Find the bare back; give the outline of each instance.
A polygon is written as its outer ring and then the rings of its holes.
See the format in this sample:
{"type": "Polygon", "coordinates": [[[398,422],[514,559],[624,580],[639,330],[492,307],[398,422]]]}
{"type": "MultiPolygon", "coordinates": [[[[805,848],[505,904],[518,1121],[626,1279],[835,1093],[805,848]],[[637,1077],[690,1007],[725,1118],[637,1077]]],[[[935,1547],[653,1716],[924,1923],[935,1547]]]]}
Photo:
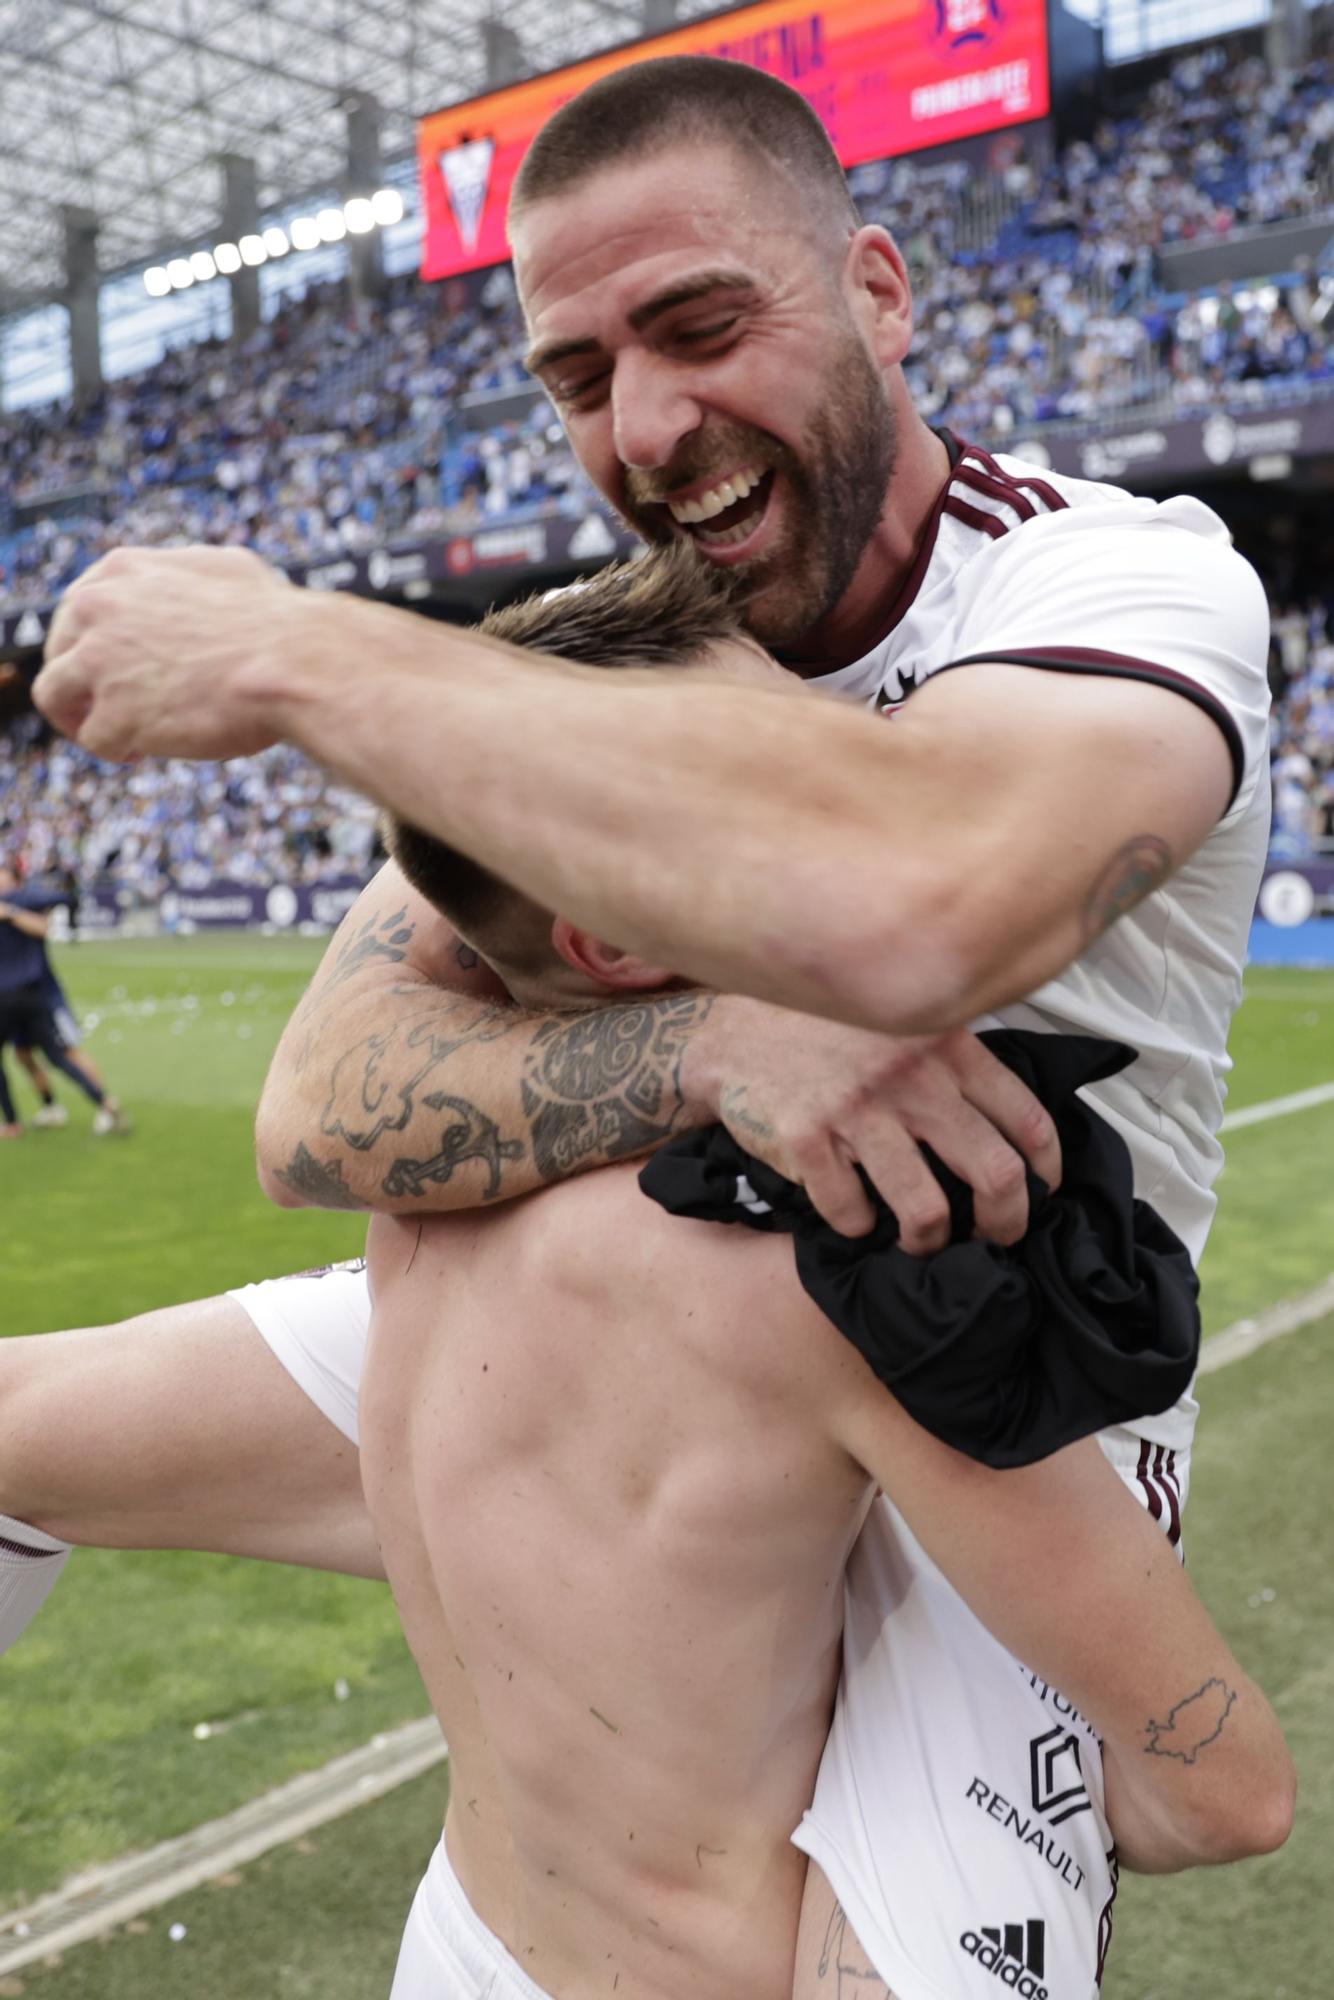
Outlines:
{"type": "Polygon", "coordinates": [[[668,1217],[642,1196],[629,1166],[571,1182],[504,1209],[426,1222],[377,1217],[369,1238],[375,1314],[361,1401],[363,1477],[405,1629],[451,1749],[450,1856],[474,1907],[539,1985],[565,2000],[615,1991],[619,2000],[788,2000],[804,1861],[786,1839],[809,1801],[837,1686],[844,1564],[870,1501],[867,1477],[837,1442],[828,1414],[861,1363],[795,1283],[790,1242],[668,1217]]]}

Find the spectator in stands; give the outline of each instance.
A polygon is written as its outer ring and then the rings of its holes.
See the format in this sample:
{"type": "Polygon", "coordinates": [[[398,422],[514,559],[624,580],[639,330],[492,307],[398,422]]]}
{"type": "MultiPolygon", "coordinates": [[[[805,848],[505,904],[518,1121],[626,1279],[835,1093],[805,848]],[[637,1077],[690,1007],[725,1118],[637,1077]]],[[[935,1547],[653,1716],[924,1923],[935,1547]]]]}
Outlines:
{"type": "Polygon", "coordinates": [[[7,843],[24,852],[33,876],[67,875],[82,894],[110,880],[132,902],[153,903],[169,888],[195,889],[221,877],[258,887],[280,882],[304,884],[369,873],[376,838],[374,810],[363,800],[335,785],[297,753],[282,749],[251,760],[201,767],[169,762],[135,767],[107,766],[47,732],[33,716],[0,737],[0,821],[7,843]]]}

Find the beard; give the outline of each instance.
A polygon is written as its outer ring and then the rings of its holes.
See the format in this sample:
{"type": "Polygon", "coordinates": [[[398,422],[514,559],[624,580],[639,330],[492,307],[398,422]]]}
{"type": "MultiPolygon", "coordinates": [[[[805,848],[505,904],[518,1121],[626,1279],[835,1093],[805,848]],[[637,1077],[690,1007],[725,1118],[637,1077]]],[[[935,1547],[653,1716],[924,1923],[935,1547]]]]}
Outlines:
{"type": "Polygon", "coordinates": [[[759,427],[723,421],[692,434],[665,470],[650,477],[627,471],[620,512],[648,543],[664,546],[682,537],[660,510],[661,496],[715,470],[746,463],[785,481],[786,517],[780,540],[752,561],[724,567],[747,628],[770,649],[792,645],[833,610],[848,589],[879,522],[898,456],[898,428],[884,383],[862,343],[850,328],[826,374],[824,397],[799,445],[793,448],[759,427]]]}

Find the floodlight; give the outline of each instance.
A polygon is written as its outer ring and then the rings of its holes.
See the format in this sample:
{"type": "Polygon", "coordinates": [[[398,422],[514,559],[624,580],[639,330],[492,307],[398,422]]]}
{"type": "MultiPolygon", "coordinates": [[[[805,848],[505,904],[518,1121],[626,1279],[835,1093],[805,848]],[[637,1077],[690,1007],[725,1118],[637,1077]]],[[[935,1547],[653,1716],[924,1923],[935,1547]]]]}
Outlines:
{"type": "Polygon", "coordinates": [[[263,240],[270,257],[280,257],[288,253],[290,246],[287,234],[282,228],[272,224],[263,231],[263,240]]]}
{"type": "Polygon", "coordinates": [[[189,261],[183,257],[171,259],[166,267],[170,283],[173,289],[187,289],[195,282],[195,274],[189,261]]]}
{"type": "Polygon", "coordinates": [[[318,225],[314,218],[307,216],[298,216],[288,225],[292,247],[298,250],[305,251],[317,248],[322,240],[318,225]]]}
{"type": "Polygon", "coordinates": [[[348,231],[342,209],[337,207],[325,207],[318,211],[315,219],[320,239],[324,242],[332,244],[342,240],[348,231]]]}
{"type": "Polygon", "coordinates": [[[207,251],[202,250],[193,252],[189,260],[190,266],[196,279],[201,282],[206,282],[217,276],[217,266],[213,256],[207,251]]]}
{"type": "Polygon", "coordinates": [[[402,219],[404,212],[403,200],[397,190],[386,188],[377,191],[371,198],[370,203],[375,222],[382,226],[391,226],[402,219]]]}
{"type": "Polygon", "coordinates": [[[346,202],[343,209],[343,214],[347,230],[355,235],[370,232],[375,226],[375,218],[371,202],[363,197],[353,197],[346,202]]]}
{"type": "Polygon", "coordinates": [[[146,291],[153,297],[163,297],[169,294],[172,289],[172,281],[168,272],[164,267],[157,266],[144,270],[143,279],[146,291]]]}
{"type": "Polygon", "coordinates": [[[232,275],[241,268],[242,260],[239,249],[234,243],[224,242],[215,246],[213,254],[217,269],[221,274],[232,275]]]}

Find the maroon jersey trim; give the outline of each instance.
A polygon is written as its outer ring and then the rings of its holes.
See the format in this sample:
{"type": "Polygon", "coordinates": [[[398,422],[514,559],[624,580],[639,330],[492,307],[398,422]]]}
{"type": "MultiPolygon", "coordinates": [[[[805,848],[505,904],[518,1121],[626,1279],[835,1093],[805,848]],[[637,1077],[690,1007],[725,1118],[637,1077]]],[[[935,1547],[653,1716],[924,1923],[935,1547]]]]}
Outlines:
{"type": "Polygon", "coordinates": [[[816,662],[780,649],[777,654],[782,663],[805,677],[821,677],[849,666],[882,645],[910,610],[922,585],[935,549],[942,519],[945,513],[991,538],[999,538],[1013,525],[1000,517],[970,505],[956,490],[961,486],[1014,509],[1020,525],[1038,513],[1027,493],[1033,493],[1047,510],[1064,510],[1068,504],[1046,481],[1016,478],[1004,472],[988,454],[962,442],[946,429],[936,432],[947,448],[951,470],[932,507],[911,564],[876,636],[848,655],[816,662]]]}
{"type": "Polygon", "coordinates": [[[964,463],[956,474],[956,482],[965,485],[979,494],[1010,507],[1022,522],[1037,517],[1038,507],[1014,482],[1005,483],[1000,479],[978,469],[970,463],[964,463]]]}
{"type": "Polygon", "coordinates": [[[40,1560],[60,1553],[60,1551],[34,1547],[28,1544],[5,1537],[0,1537],[0,1551],[22,1558],[40,1560]]]}
{"type": "Polygon", "coordinates": [[[1009,525],[997,515],[974,507],[952,492],[946,500],[944,512],[974,529],[981,531],[993,538],[1002,538],[1009,530],[1009,525]]]}
{"type": "Polygon", "coordinates": [[[983,652],[952,661],[937,669],[930,677],[961,667],[988,664],[1014,664],[1048,670],[1145,681],[1175,691],[1210,716],[1224,736],[1233,766],[1233,783],[1227,809],[1236,801],[1245,774],[1245,754],[1241,735],[1233,716],[1215,694],[1179,671],[1149,661],[1098,649],[1074,647],[1040,647],[983,652]]]}
{"type": "Polygon", "coordinates": [[[981,448],[969,446],[966,455],[980,462],[994,478],[1008,486],[1034,494],[1051,511],[1067,510],[1070,503],[1047,481],[1028,475],[1021,476],[1005,472],[991,454],[981,448]]]}

